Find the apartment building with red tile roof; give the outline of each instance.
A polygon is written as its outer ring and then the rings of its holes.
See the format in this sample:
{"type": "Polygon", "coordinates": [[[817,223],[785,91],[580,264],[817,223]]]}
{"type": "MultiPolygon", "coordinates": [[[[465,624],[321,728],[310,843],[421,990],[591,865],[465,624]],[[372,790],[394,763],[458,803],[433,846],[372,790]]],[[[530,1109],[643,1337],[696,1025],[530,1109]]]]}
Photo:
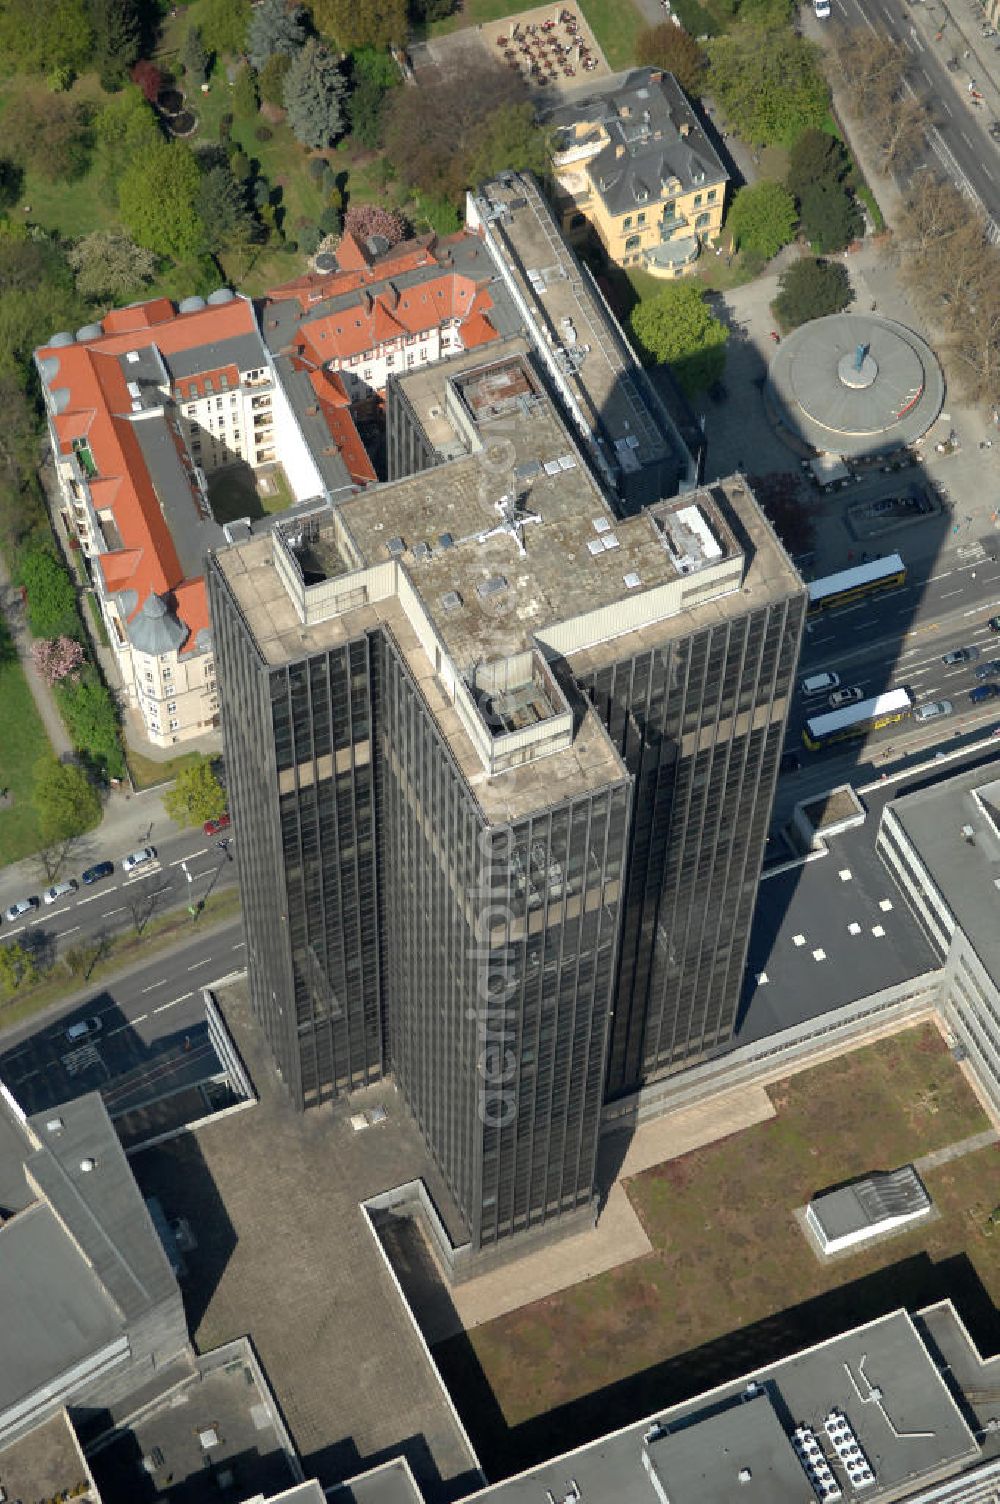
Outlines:
{"type": "Polygon", "coordinates": [[[331,382],[313,392],[307,372],[293,374],[307,386],[307,401],[283,389],[265,348],[252,302],[223,289],[206,300],[192,297],[177,306],[164,297],[115,311],[74,334],[59,333],[37,351],[65,528],[86,557],[134,719],[145,738],[163,747],[205,734],[219,725],[214,663],[203,563],[206,550],[223,543],[230,509],[215,516],[209,478],[234,464],[265,477],[280,461],[295,503],[349,492],[377,478],[352,419],[348,395],[331,382]]]}
{"type": "Polygon", "coordinates": [[[272,355],[294,357],[310,367],[338,373],[352,404],[363,404],[384,392],[389,377],[486,344],[516,329],[518,323],[498,281],[495,267],[478,236],[464,231],[445,237],[425,236],[391,248],[377,241],[367,246],[345,234],[336,253],[336,267],[328,273],[314,273],[270,290],[263,312],[263,335],[272,355]]]}

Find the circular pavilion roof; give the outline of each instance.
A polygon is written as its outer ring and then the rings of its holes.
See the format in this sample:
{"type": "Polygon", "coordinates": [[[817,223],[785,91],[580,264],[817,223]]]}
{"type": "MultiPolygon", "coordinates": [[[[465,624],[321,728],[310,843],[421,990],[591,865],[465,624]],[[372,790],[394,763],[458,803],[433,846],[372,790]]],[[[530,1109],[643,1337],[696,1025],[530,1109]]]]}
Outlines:
{"type": "Polygon", "coordinates": [[[944,398],[944,378],[935,354],[921,337],[898,322],[864,314],[844,313],[811,321],[799,327],[777,346],[767,378],[767,399],[776,417],[795,439],[818,451],[854,458],[883,453],[908,445],[927,431],[940,412],[944,398]]]}

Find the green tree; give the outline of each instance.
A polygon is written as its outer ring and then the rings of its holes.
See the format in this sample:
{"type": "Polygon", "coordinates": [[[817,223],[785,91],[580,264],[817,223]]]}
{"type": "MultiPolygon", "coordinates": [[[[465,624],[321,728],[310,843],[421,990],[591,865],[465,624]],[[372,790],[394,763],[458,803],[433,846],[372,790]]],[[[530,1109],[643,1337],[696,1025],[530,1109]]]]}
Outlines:
{"type": "Polygon", "coordinates": [[[258,113],[260,101],[257,72],[245,64],[239,71],[234,82],[232,97],[234,111],[239,116],[245,118],[253,117],[258,113]]]}
{"type": "MultiPolygon", "coordinates": [[[[80,73],[92,59],[94,39],[85,0],[49,0],[43,5],[34,4],[34,0],[5,0],[0,9],[0,53],[14,71],[46,73],[63,65],[80,73]]],[[[9,114],[5,119],[5,126],[11,121],[9,114]]]]}
{"type": "Polygon", "coordinates": [[[530,103],[501,105],[485,119],[477,132],[469,155],[468,170],[470,183],[485,181],[504,169],[529,170],[542,177],[548,172],[551,155],[551,136],[535,124],[535,109],[530,103]]]}
{"type": "Polygon", "coordinates": [[[821,66],[819,49],[786,27],[762,27],[740,22],[724,35],[708,41],[709,69],[707,87],[728,121],[745,139],[760,145],[778,144],[789,145],[805,128],[822,126],[829,109],[829,92],[821,66]]]}
{"type": "Polygon", "coordinates": [[[35,545],[24,552],[18,561],[17,577],[27,594],[27,621],[33,636],[41,638],[54,638],[62,636],[81,638],[82,630],[76,603],[75,588],[65,567],[48,547],[35,545]]]}
{"type": "Polygon", "coordinates": [[[292,60],[284,82],[283,98],[289,126],[298,141],[307,147],[320,148],[331,146],[344,131],[347,80],[336,59],[320,42],[311,38],[292,60]]]}
{"type": "Polygon", "coordinates": [[[783,329],[790,330],[812,319],[841,312],[849,306],[854,297],[847,268],[838,263],[808,257],[796,261],[781,274],[778,285],[778,294],[772,306],[775,315],[783,329]]]}
{"type": "Polygon", "coordinates": [[[23,986],[27,987],[37,980],[38,972],[32,955],[20,942],[14,941],[0,946],[0,988],[6,996],[11,996],[23,986]]]}
{"type": "Polygon", "coordinates": [[[23,183],[23,174],[20,166],[8,158],[0,158],[0,211],[11,207],[21,198],[23,183]]]}
{"type": "Polygon", "coordinates": [[[204,758],[180,770],[174,784],[164,795],[163,803],[172,819],[182,825],[199,825],[209,820],[216,819],[227,809],[227,794],[215,773],[210,759],[204,758]]]}
{"type": "Polygon", "coordinates": [[[707,62],[705,53],[694,37],[681,26],[674,25],[671,21],[666,21],[644,28],[636,39],[636,58],[642,64],[663,69],[673,74],[683,89],[690,95],[698,97],[703,89],[707,62]]]}
{"type": "Polygon", "coordinates": [[[142,37],[140,18],[134,0],[89,0],[89,16],[94,36],[94,60],[101,75],[123,81],[129,69],[139,57],[142,37]]]}
{"type": "Polygon", "coordinates": [[[67,95],[41,96],[28,95],[20,99],[16,110],[9,111],[5,119],[5,143],[17,160],[52,182],[75,181],[85,173],[89,165],[93,138],[90,126],[91,112],[87,106],[67,95]]]}
{"type": "Polygon", "coordinates": [[[830,181],[838,183],[845,178],[849,165],[846,149],[841,141],[824,130],[811,127],[802,133],[792,146],[789,155],[789,164],[785,179],[787,188],[798,200],[813,183],[830,181]]]}
{"type": "Polygon", "coordinates": [[[249,0],[206,0],[200,16],[203,40],[206,47],[218,56],[229,54],[237,55],[242,52],[250,14],[249,0]]]}
{"type": "Polygon", "coordinates": [[[263,0],[252,11],[246,35],[246,52],[255,69],[262,70],[269,59],[275,55],[294,56],[304,44],[307,35],[301,11],[297,7],[289,10],[284,0],[263,0]]]}
{"type": "Polygon", "coordinates": [[[778,183],[762,179],[758,184],[741,188],[735,196],[726,221],[735,248],[748,250],[769,259],[794,238],[797,217],[795,201],[791,194],[778,183]]]}
{"type": "Polygon", "coordinates": [[[197,208],[201,179],[197,160],[186,145],[160,141],[132,160],[125,170],[118,186],[118,202],[124,221],[138,243],[159,254],[180,261],[199,255],[204,245],[204,227],[197,208]]]}
{"type": "Polygon", "coordinates": [[[97,824],[101,815],[101,803],[98,793],[82,768],[75,764],[61,762],[53,755],[48,755],[37,762],[34,778],[33,802],[38,815],[43,842],[47,845],[68,841],[83,834],[97,824]]]}
{"type": "MultiPolygon", "coordinates": [[[[0,219],[0,372],[14,373],[23,384],[24,364],[38,345],[44,343],[53,330],[78,324],[85,313],[85,307],[75,290],[71,274],[56,242],[23,225],[0,219]]],[[[8,422],[8,414],[4,411],[4,426],[8,422]]]]}
{"type": "Polygon", "coordinates": [[[92,123],[96,163],[99,173],[106,184],[114,189],[131,162],[162,145],[163,138],[152,110],[137,86],[128,83],[121,93],[108,100],[97,112],[92,123]]]}
{"type": "Polygon", "coordinates": [[[721,377],[725,362],[726,326],[712,316],[701,288],[689,280],[666,285],[660,292],[639,302],[632,310],[630,321],[632,332],[648,361],[658,363],[668,363],[683,390],[690,394],[706,388],[721,377]]]}
{"type": "Polygon", "coordinates": [[[382,118],[388,90],[376,79],[362,73],[355,75],[354,86],[348,102],[347,110],[352,136],[371,149],[377,149],[381,140],[382,118]]]}
{"type": "Polygon", "coordinates": [[[238,181],[229,165],[219,164],[212,167],[202,175],[196,202],[196,208],[204,226],[206,244],[214,251],[219,251],[233,244],[245,243],[253,231],[253,218],[247,206],[245,185],[238,181]]]}
{"type": "Polygon", "coordinates": [[[140,246],[124,232],[112,230],[97,230],[82,238],[67,253],[67,260],[74,273],[78,291],[86,298],[99,302],[123,303],[127,301],[153,279],[156,269],[156,256],[151,250],[140,246]]]}
{"type": "Polygon", "coordinates": [[[813,183],[804,191],[800,203],[800,217],[803,230],[813,246],[822,253],[841,251],[862,232],[863,217],[854,200],[841,185],[834,181],[827,180],[813,183]]]}
{"type": "Polygon", "coordinates": [[[284,87],[285,79],[291,64],[291,58],[283,54],[274,54],[264,66],[259,75],[259,86],[262,99],[267,103],[278,108],[284,108],[284,87]]]}
{"type": "Polygon", "coordinates": [[[193,87],[200,88],[208,76],[210,59],[203,40],[201,28],[191,23],[186,30],[181,52],[181,61],[185,71],[185,75],[193,87]]]}
{"type": "Polygon", "coordinates": [[[383,49],[391,45],[405,42],[408,31],[407,7],[406,0],[312,0],[311,11],[314,24],[321,35],[341,50],[350,51],[361,48],[383,49]]]}
{"type": "Polygon", "coordinates": [[[84,672],[76,682],[62,681],[54,687],[55,696],[74,745],[91,764],[109,777],[122,777],[125,773],[117,709],[108,689],[92,668],[84,672]]]}

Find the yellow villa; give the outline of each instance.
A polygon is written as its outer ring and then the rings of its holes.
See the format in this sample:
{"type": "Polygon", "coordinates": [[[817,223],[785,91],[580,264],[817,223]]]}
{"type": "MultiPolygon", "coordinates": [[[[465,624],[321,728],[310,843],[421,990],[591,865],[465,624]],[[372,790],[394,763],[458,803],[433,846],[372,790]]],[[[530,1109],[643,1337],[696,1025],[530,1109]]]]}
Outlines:
{"type": "Polygon", "coordinates": [[[545,119],[557,136],[553,164],[555,201],[564,233],[577,244],[592,234],[598,238],[610,260],[624,267],[635,266],[667,279],[682,275],[693,265],[703,245],[719,237],[728,176],[684,92],[671,74],[645,67],[619,76],[607,86],[551,111],[545,119]]]}

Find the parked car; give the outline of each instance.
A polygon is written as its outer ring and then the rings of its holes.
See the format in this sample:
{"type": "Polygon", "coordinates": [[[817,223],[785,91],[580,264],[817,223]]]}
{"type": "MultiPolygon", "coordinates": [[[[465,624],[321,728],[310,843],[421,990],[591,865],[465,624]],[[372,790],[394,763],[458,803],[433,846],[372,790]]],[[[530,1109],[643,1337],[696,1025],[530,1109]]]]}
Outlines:
{"type": "Polygon", "coordinates": [[[83,872],[81,878],[83,884],[90,885],[113,874],[115,865],[109,861],[103,861],[90,867],[83,872]]]}
{"type": "Polygon", "coordinates": [[[814,0],[814,13],[817,19],[828,19],[831,13],[831,7],[830,0],[814,0]]]}
{"type": "Polygon", "coordinates": [[[993,682],[988,682],[976,686],[969,694],[970,701],[974,704],[979,704],[1000,695],[1000,684],[993,682]]]}
{"type": "Polygon", "coordinates": [[[67,1027],[65,1031],[65,1037],[68,1043],[78,1043],[82,1040],[101,1032],[103,1025],[100,1017],[93,1016],[86,1019],[80,1020],[67,1027]]]}
{"type": "Polygon", "coordinates": [[[996,615],[989,618],[987,622],[987,625],[991,632],[1000,634],[1000,615],[996,615]]]}
{"type": "Polygon", "coordinates": [[[983,680],[1000,677],[1000,659],[989,660],[977,666],[975,670],[975,677],[979,680],[983,680]]]}
{"type": "Polygon", "coordinates": [[[77,891],[78,885],[75,879],[66,879],[44,891],[43,900],[46,905],[50,905],[67,896],[77,891]]]}
{"type": "Polygon", "coordinates": [[[980,655],[980,650],[977,646],[969,645],[952,650],[942,656],[942,663],[946,666],[953,666],[977,660],[980,655]]]}
{"type": "Polygon", "coordinates": [[[18,901],[7,908],[4,917],[9,921],[14,921],[39,907],[39,900],[37,896],[32,896],[18,901]]]}
{"type": "Polygon", "coordinates": [[[216,835],[227,829],[231,823],[231,817],[228,812],[224,812],[220,817],[205,822],[203,826],[203,831],[205,835],[216,835]]]}
{"type": "Polygon", "coordinates": [[[837,690],[829,696],[828,703],[831,708],[835,709],[845,705],[861,701],[864,697],[864,689],[858,685],[847,688],[842,688],[837,690]]]}
{"type": "Polygon", "coordinates": [[[914,710],[913,717],[916,722],[924,722],[952,714],[953,710],[953,702],[946,700],[930,701],[920,705],[914,710]]]}
{"type": "Polygon", "coordinates": [[[155,849],[149,845],[127,854],[122,861],[122,872],[130,872],[135,868],[151,862],[155,860],[156,854],[155,849]]]}

